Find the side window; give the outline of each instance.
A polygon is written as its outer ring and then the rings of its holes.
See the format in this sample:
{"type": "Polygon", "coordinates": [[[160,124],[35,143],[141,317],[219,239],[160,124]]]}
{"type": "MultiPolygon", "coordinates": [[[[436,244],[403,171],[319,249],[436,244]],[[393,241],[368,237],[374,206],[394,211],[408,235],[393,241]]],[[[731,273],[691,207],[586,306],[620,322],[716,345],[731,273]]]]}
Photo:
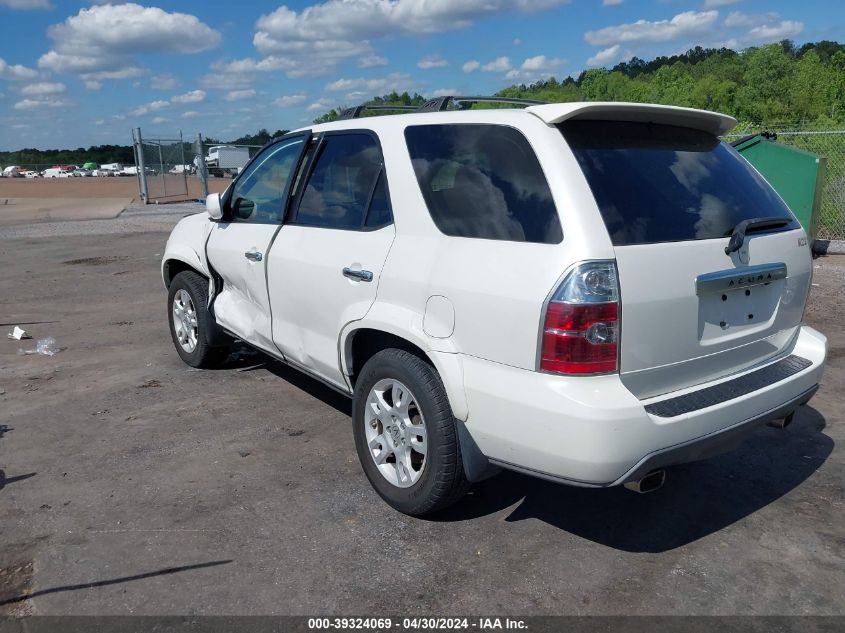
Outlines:
{"type": "Polygon", "coordinates": [[[556,244],[562,242],[562,230],[551,193],[536,156],[524,136],[514,128],[498,125],[468,124],[409,126],[405,131],[406,141],[420,188],[433,220],[440,231],[451,236],[511,241],[556,244]]]}
{"type": "MultiPolygon", "coordinates": [[[[371,199],[375,200],[377,182],[382,180],[382,157],[379,147],[371,136],[364,134],[326,135],[301,198],[295,220],[296,224],[346,229],[361,229],[364,225],[371,199]]],[[[380,215],[389,217],[390,212],[385,189],[385,193],[378,202],[380,215]]]]}
{"type": "Polygon", "coordinates": [[[274,223],[281,221],[284,205],[283,197],[289,177],[301,151],[304,138],[295,138],[280,142],[265,149],[250,165],[235,185],[229,203],[232,213],[232,221],[237,222],[274,223]]]}
{"type": "Polygon", "coordinates": [[[390,223],[392,219],[391,211],[386,184],[386,179],[384,173],[384,169],[382,169],[378,176],[378,180],[373,193],[365,223],[366,227],[371,228],[383,226],[390,223]]]}

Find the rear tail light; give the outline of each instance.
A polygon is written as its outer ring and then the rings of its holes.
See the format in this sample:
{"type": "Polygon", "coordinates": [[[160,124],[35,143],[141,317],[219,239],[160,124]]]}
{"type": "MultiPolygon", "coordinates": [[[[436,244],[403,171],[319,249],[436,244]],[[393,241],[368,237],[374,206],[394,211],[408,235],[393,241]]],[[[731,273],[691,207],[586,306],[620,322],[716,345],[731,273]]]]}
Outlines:
{"type": "Polygon", "coordinates": [[[611,261],[598,261],[579,264],[567,275],[550,298],[544,315],[539,367],[541,371],[564,374],[585,374],[608,373],[618,371],[619,318],[619,288],[615,264],[611,261]]]}

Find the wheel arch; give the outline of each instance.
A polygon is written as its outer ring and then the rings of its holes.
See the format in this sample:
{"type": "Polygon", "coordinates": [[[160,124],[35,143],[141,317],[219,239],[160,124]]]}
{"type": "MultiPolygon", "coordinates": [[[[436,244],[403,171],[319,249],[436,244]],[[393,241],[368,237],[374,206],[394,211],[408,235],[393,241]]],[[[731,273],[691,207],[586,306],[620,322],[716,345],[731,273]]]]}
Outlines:
{"type": "Polygon", "coordinates": [[[165,287],[169,289],[170,285],[175,277],[180,273],[186,271],[194,271],[207,279],[209,275],[200,268],[198,261],[194,262],[188,262],[181,258],[169,257],[164,260],[162,264],[162,277],[165,287]]]}
{"type": "Polygon", "coordinates": [[[468,407],[463,385],[463,371],[458,354],[432,350],[423,337],[399,331],[386,324],[357,322],[343,332],[340,347],[342,372],[347,376],[351,389],[354,389],[356,378],[366,362],[381,350],[391,348],[402,349],[417,356],[434,367],[440,376],[449,399],[454,416],[461,420],[466,420],[468,415],[468,407]]]}

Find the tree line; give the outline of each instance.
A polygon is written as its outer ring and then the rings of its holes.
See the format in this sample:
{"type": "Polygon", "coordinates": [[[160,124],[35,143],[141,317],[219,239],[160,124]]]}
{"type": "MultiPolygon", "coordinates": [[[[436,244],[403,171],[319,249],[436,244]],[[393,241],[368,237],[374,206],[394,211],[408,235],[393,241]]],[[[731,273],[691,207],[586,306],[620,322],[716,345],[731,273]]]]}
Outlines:
{"type": "MultiPolygon", "coordinates": [[[[530,84],[513,85],[497,92],[496,96],[533,99],[550,102],[595,101],[620,101],[657,103],[714,110],[735,116],[743,128],[787,124],[805,127],[841,126],[845,121],[845,45],[830,40],[796,46],[790,39],[779,43],[746,49],[741,51],[696,47],[682,54],[658,57],[649,61],[636,57],[612,67],[586,70],[577,77],[567,77],[561,80],[553,77],[530,84]]],[[[420,95],[394,92],[366,102],[373,105],[419,105],[425,101],[420,95]]],[[[341,109],[336,107],[313,121],[319,123],[336,119],[341,109]]],[[[496,105],[479,103],[472,108],[488,108],[496,105]]]]}

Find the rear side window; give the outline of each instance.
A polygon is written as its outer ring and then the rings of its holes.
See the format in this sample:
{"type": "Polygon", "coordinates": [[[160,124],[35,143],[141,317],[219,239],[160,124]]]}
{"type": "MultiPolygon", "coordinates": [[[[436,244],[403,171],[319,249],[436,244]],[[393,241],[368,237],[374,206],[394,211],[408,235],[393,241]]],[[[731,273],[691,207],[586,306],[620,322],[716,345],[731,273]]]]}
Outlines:
{"type": "MultiPolygon", "coordinates": [[[[371,136],[363,134],[326,135],[316,158],[316,162],[302,194],[295,220],[296,224],[346,229],[360,229],[364,227],[371,201],[378,206],[373,212],[383,225],[390,222],[390,210],[382,174],[382,158],[380,148],[371,136]],[[376,188],[381,182],[381,189],[376,188]]],[[[367,221],[367,227],[377,226],[367,221]]]]}
{"type": "Polygon", "coordinates": [[[596,121],[571,121],[559,126],[577,159],[590,186],[614,245],[622,245],[710,239],[730,236],[736,224],[747,219],[767,217],[789,218],[791,223],[777,231],[791,230],[799,227],[788,209],[771,187],[744,161],[734,149],[711,134],[693,129],[647,123],[596,121]]]}
{"type": "Polygon", "coordinates": [[[447,124],[407,127],[405,137],[417,179],[431,216],[439,230],[449,236],[553,244],[562,242],[562,230],[550,190],[534,152],[523,135],[513,128],[499,125],[447,124]]]}

